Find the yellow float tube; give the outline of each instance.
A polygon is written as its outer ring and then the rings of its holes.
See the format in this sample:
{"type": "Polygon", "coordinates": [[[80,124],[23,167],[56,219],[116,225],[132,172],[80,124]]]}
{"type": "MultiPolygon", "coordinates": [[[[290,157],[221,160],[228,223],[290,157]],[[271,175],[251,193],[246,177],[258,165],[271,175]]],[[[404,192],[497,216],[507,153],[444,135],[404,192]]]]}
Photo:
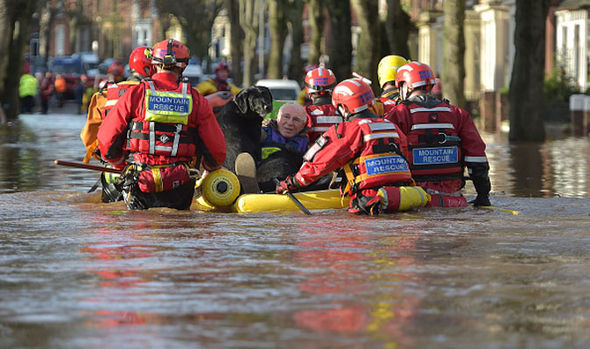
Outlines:
{"type": "MultiPolygon", "coordinates": [[[[203,211],[249,213],[298,210],[298,208],[288,196],[275,194],[246,194],[240,195],[240,185],[237,176],[228,170],[222,169],[212,172],[203,179],[199,180],[196,185],[198,193],[194,203],[196,209],[203,211]]],[[[294,193],[295,197],[309,210],[328,209],[339,209],[348,207],[350,198],[348,196],[341,198],[339,190],[320,190],[294,193]]],[[[430,201],[430,195],[420,187],[414,186],[404,186],[400,188],[399,205],[399,211],[405,211],[424,206],[430,201]]]]}

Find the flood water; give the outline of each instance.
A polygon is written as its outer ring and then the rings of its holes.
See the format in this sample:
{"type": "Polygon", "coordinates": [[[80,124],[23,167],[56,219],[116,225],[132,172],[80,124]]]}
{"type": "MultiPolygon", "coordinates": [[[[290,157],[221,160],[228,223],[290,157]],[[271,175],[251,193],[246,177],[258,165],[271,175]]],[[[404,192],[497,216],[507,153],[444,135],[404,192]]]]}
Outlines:
{"type": "MultiPolygon", "coordinates": [[[[92,171],[53,166],[53,159],[80,161],[85,151],[78,137],[85,120],[82,115],[35,115],[22,115],[18,123],[0,126],[0,348],[479,348],[587,348],[590,344],[590,141],[586,138],[561,137],[539,144],[508,144],[505,134],[485,134],[491,168],[493,205],[521,212],[515,216],[498,210],[436,209],[371,217],[350,216],[345,210],[314,211],[311,217],[297,212],[250,214],[183,212],[166,209],[127,211],[122,203],[99,204],[99,193],[86,193],[99,177],[92,171]]],[[[465,193],[472,197],[475,190],[468,182],[465,193]]]]}

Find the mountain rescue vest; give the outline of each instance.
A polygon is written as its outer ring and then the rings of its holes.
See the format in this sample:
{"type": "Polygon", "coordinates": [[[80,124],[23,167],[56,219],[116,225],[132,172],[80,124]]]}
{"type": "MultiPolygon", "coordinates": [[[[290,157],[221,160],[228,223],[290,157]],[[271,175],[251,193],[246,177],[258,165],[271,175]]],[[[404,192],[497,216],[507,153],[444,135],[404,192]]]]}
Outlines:
{"type": "Polygon", "coordinates": [[[359,156],[343,167],[348,181],[346,188],[344,192],[351,190],[353,194],[360,190],[365,189],[378,187],[389,184],[394,184],[405,185],[413,183],[409,165],[404,156],[399,146],[400,140],[400,136],[396,128],[395,124],[380,118],[378,119],[361,119],[351,121],[357,122],[361,130],[365,145],[359,156]]]}
{"type": "Polygon", "coordinates": [[[308,124],[310,128],[308,135],[310,142],[314,141],[332,126],[341,123],[343,120],[342,116],[338,115],[334,107],[330,105],[326,105],[320,106],[311,105],[306,107],[306,111],[309,119],[308,124]]]}
{"type": "Polygon", "coordinates": [[[106,89],[106,97],[107,99],[103,108],[102,109],[101,116],[103,120],[114,107],[117,102],[122,95],[131,87],[139,84],[139,81],[123,81],[116,83],[112,82],[107,82],[106,89]]]}
{"type": "Polygon", "coordinates": [[[409,159],[413,177],[418,182],[434,180],[450,180],[461,179],[463,174],[461,140],[453,123],[455,118],[451,111],[452,110],[445,102],[434,107],[428,108],[409,102],[408,107],[412,122],[411,128],[407,134],[409,151],[409,159]]]}
{"type": "Polygon", "coordinates": [[[305,135],[298,134],[288,139],[281,135],[279,131],[271,127],[265,126],[263,129],[266,135],[265,139],[261,143],[261,159],[265,160],[274,153],[284,150],[292,151],[297,153],[304,154],[308,148],[309,140],[305,135]]]}
{"type": "Polygon", "coordinates": [[[143,115],[139,118],[129,122],[127,150],[152,155],[161,155],[171,157],[190,157],[196,154],[197,131],[196,122],[188,118],[192,112],[193,100],[192,95],[189,91],[189,85],[185,82],[181,82],[181,92],[156,90],[153,81],[149,80],[144,82],[150,87],[145,90],[143,115]]]}

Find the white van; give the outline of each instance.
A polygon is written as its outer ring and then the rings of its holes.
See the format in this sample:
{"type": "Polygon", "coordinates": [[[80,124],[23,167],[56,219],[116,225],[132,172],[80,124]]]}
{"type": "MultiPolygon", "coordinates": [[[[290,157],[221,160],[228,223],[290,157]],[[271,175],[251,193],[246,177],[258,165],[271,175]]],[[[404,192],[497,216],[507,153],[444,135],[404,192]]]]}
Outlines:
{"type": "Polygon", "coordinates": [[[261,79],[256,82],[256,86],[264,86],[270,89],[274,101],[275,100],[295,102],[299,95],[301,89],[297,81],[293,80],[271,79],[261,79]]]}
{"type": "Polygon", "coordinates": [[[182,75],[188,78],[192,87],[195,88],[203,78],[203,71],[201,66],[197,64],[188,64],[185,68],[182,75]]]}

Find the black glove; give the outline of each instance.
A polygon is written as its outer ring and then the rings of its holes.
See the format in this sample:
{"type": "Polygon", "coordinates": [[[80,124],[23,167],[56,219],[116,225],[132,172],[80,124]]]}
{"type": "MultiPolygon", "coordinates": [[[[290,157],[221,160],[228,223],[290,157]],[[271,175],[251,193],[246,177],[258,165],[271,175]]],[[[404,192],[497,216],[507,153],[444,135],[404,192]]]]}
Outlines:
{"type": "Polygon", "coordinates": [[[373,216],[379,215],[381,212],[381,197],[376,195],[375,197],[362,195],[359,193],[355,200],[354,205],[362,212],[368,215],[373,216]]]}
{"type": "Polygon", "coordinates": [[[476,177],[474,177],[472,173],[472,180],[475,188],[477,192],[477,198],[468,203],[474,206],[491,206],[489,199],[489,193],[491,189],[491,185],[490,180],[486,172],[485,175],[481,175],[476,177]]]}
{"type": "Polygon", "coordinates": [[[491,204],[487,195],[483,196],[477,195],[477,197],[473,200],[468,203],[476,207],[481,206],[491,206],[491,204]]]}
{"type": "Polygon", "coordinates": [[[279,182],[276,188],[275,192],[278,194],[285,194],[285,193],[298,190],[300,187],[295,178],[291,176],[287,176],[285,180],[279,182]]]}

